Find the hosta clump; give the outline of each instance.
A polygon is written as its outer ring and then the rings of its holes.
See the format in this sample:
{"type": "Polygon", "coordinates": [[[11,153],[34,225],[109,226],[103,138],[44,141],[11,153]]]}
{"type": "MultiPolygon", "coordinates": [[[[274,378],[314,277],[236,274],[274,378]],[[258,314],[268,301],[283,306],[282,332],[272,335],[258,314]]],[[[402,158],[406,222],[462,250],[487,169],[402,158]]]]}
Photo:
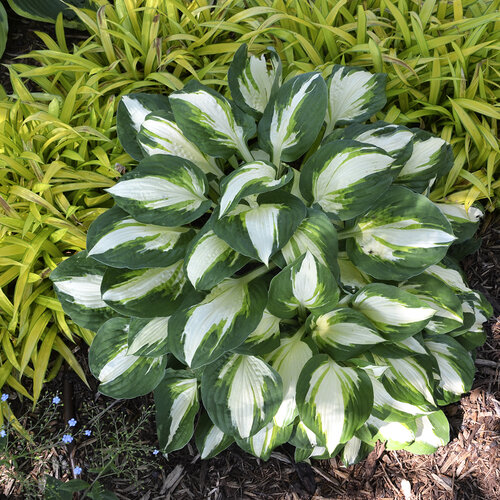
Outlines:
{"type": "Polygon", "coordinates": [[[213,456],[235,441],[245,450],[266,460],[275,446],[288,441],[296,446],[296,460],[340,454],[346,464],[356,463],[368,453],[379,438],[390,448],[428,454],[448,441],[448,423],[439,406],[456,400],[471,387],[474,370],[473,350],[485,341],[481,324],[491,313],[489,304],[466,285],[448,250],[452,244],[471,238],[480,215],[479,209],[432,203],[425,194],[436,178],[448,172],[453,162],[450,145],[424,131],[379,121],[361,124],[385,106],[385,75],[336,65],[326,81],[320,73],[300,74],[282,83],[281,63],[275,51],[261,57],[248,56],[245,45],[235,55],[228,77],[232,100],[194,81],[167,97],[138,94],[123,97],[118,112],[118,133],[123,146],[140,164],[109,189],[116,205],[91,224],[86,250],[65,259],[51,275],[65,311],[81,326],[98,331],[89,353],[91,371],[101,381],[100,392],[118,398],[131,398],[154,391],[160,446],[165,453],[181,448],[194,436],[202,458],[213,456]]]}

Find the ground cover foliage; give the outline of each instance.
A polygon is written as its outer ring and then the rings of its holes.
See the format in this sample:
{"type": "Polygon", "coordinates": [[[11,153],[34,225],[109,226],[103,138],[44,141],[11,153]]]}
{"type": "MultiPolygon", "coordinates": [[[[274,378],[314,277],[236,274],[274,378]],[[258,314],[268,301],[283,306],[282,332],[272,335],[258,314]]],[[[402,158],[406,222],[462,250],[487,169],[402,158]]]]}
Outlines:
{"type": "Polygon", "coordinates": [[[437,178],[447,174],[454,162],[449,144],[422,131],[383,122],[362,124],[385,105],[385,73],[371,73],[355,67],[336,65],[325,80],[319,72],[302,73],[282,83],[282,64],[275,50],[260,58],[247,55],[247,45],[240,46],[227,73],[232,100],[195,81],[166,97],[149,94],[124,95],[118,109],[117,126],[119,141],[140,164],[108,189],[116,204],[89,226],[86,249],[64,260],[50,275],[64,310],[79,325],[97,332],[89,351],[89,365],[104,394],[120,399],[138,397],[154,390],[160,451],[169,453],[187,445],[196,430],[196,444],[202,458],[212,458],[234,441],[246,451],[267,460],[274,448],[288,441],[296,447],[295,461],[341,455],[345,464],[354,464],[365,458],[379,439],[390,449],[405,449],[418,454],[431,453],[449,441],[448,421],[439,406],[455,401],[472,386],[474,363],[470,352],[485,341],[482,324],[493,312],[484,297],[468,288],[449,253],[450,245],[467,242],[475,232],[481,212],[454,204],[433,204],[425,195],[437,178]]]}
{"type": "MultiPolygon", "coordinates": [[[[241,41],[246,40],[258,51],[273,42],[287,64],[285,72],[292,74],[324,65],[325,61],[353,63],[389,73],[389,115],[378,117],[435,131],[452,142],[457,160],[451,172],[432,195],[436,200],[448,192],[453,200],[470,202],[494,194],[497,184],[494,174],[497,160],[496,143],[490,139],[496,132],[497,111],[491,105],[498,94],[494,35],[497,18],[495,2],[464,2],[452,6],[442,2],[425,2],[425,8],[412,4],[371,3],[341,2],[332,11],[330,2],[318,2],[305,11],[298,2],[246,2],[247,11],[241,11],[242,2],[221,2],[212,7],[204,3],[150,2],[116,2],[100,11],[100,17],[88,11],[81,16],[92,37],[79,47],[66,47],[61,21],[56,26],[56,40],[41,34],[49,49],[31,55],[46,68],[35,68],[17,64],[10,67],[16,101],[4,100],[2,107],[6,118],[3,139],[3,200],[7,200],[2,221],[3,238],[13,238],[5,248],[2,279],[2,333],[3,351],[2,380],[22,393],[21,374],[37,378],[36,384],[25,384],[35,402],[44,380],[55,376],[63,358],[79,369],[64,340],[79,337],[90,343],[92,334],[71,324],[67,329],[46,277],[51,256],[59,257],[64,250],[82,250],[86,228],[111,203],[99,190],[114,182],[116,162],[126,168],[132,160],[124,155],[116,139],[114,110],[119,96],[132,91],[153,90],[163,92],[180,88],[185,80],[197,75],[201,81],[224,88],[227,64],[241,41]],[[20,242],[26,234],[43,242],[34,255],[20,242]],[[47,338],[42,325],[57,324],[56,332],[47,338]],[[13,133],[23,122],[27,140],[13,133]],[[83,154],[71,152],[84,136],[83,154]],[[62,135],[45,145],[55,128],[62,135]],[[42,183],[49,166],[61,173],[59,177],[50,172],[42,183]],[[51,356],[51,347],[61,356],[51,356]],[[424,25],[423,38],[417,28],[424,25]],[[78,128],[89,124],[93,130],[78,128]],[[480,103],[473,107],[470,98],[480,103]],[[116,26],[125,26],[125,34],[116,26]],[[381,57],[372,57],[379,50],[381,57]]],[[[4,404],[1,411],[12,415],[4,404]]]]}

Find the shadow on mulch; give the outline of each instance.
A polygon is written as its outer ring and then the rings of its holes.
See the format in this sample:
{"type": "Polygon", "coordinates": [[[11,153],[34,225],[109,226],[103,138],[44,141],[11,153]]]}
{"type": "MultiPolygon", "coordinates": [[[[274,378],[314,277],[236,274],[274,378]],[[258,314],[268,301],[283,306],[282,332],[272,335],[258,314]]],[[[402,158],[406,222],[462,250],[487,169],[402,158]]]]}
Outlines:
{"type": "MultiPolygon", "coordinates": [[[[478,350],[476,379],[472,391],[459,402],[444,408],[450,421],[452,438],[449,444],[430,456],[416,456],[406,452],[386,452],[381,445],[361,464],[345,468],[337,459],[313,461],[312,465],[293,463],[293,448],[279,447],[267,463],[246,454],[234,445],[214,459],[201,462],[194,446],[190,444],[183,450],[171,454],[167,459],[159,457],[141,472],[142,485],[147,484],[146,490],[139,491],[131,481],[124,478],[105,485],[121,499],[221,500],[225,499],[266,500],[379,499],[427,500],[450,499],[491,500],[500,499],[500,388],[499,384],[500,320],[491,320],[488,325],[488,338],[484,346],[478,350]]],[[[495,317],[500,316],[500,280],[497,273],[500,268],[500,215],[488,214],[480,232],[484,242],[478,251],[464,260],[463,264],[471,287],[480,290],[494,306],[495,317]]],[[[113,400],[100,395],[96,398],[96,383],[86,367],[86,347],[75,348],[75,353],[86,370],[92,389],[88,389],[72,372],[62,372],[46,389],[66,394],[63,421],[78,415],[83,401],[95,399],[105,412],[113,400]]],[[[39,30],[53,34],[53,26],[27,20],[16,15],[6,6],[9,16],[9,39],[2,63],[13,63],[15,57],[42,46],[34,31],[39,30]]],[[[129,401],[119,401],[108,412],[122,412],[134,419],[141,404],[152,404],[152,398],[148,396],[129,401]]],[[[72,450],[72,461],[85,462],[92,448],[77,445],[72,450]]],[[[152,417],[147,435],[140,436],[152,445],[157,442],[155,424],[152,417]]],[[[0,82],[7,91],[11,91],[8,73],[2,68],[0,72],[0,82]]],[[[67,449],[61,447],[53,460],[68,463],[67,449]]],[[[14,487],[8,491],[9,498],[17,498],[14,487]]],[[[69,35],[81,40],[81,34],[74,32],[69,35]]]]}

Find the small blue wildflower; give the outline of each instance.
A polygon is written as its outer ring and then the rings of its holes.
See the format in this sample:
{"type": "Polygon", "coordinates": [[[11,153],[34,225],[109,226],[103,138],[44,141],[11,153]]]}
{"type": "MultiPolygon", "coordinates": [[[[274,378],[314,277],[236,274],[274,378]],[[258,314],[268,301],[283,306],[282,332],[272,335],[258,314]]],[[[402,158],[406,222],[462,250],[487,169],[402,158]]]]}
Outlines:
{"type": "Polygon", "coordinates": [[[85,430],[84,433],[86,436],[91,436],[92,432],[91,430],[85,430]]]}
{"type": "Polygon", "coordinates": [[[152,455],[156,455],[154,456],[158,455],[159,451],[158,449],[154,449],[152,453],[154,454],[152,455]]]}
{"type": "Polygon", "coordinates": [[[65,443],[67,444],[72,442],[73,441],[73,437],[69,434],[64,434],[62,438],[63,443],[65,443]]]}
{"type": "Polygon", "coordinates": [[[61,400],[58,396],[55,396],[54,398],[53,396],[52,403],[57,405],[58,404],[62,401],[61,400]]]}
{"type": "Polygon", "coordinates": [[[72,418],[68,421],[68,425],[71,427],[73,427],[77,424],[77,420],[73,418],[72,418]]]}
{"type": "Polygon", "coordinates": [[[82,468],[78,466],[76,466],[73,470],[74,474],[76,475],[80,475],[82,471],[82,468]]]}
{"type": "Polygon", "coordinates": [[[0,437],[3,438],[6,436],[6,432],[3,428],[1,431],[0,429],[0,437]]]}
{"type": "Polygon", "coordinates": [[[9,397],[10,396],[6,393],[3,393],[1,396],[1,401],[6,401],[9,397]]]}

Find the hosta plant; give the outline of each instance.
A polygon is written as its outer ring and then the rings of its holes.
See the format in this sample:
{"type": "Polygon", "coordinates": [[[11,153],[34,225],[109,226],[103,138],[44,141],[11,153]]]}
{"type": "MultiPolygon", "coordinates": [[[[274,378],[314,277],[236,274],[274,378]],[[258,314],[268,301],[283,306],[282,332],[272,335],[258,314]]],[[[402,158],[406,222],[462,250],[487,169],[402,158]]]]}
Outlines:
{"type": "Polygon", "coordinates": [[[301,74],[282,82],[281,61],[272,49],[265,57],[248,56],[245,44],[236,53],[227,77],[232,100],[194,81],[167,97],[133,93],[120,100],[117,122],[119,140],[139,165],[108,189],[116,204],[95,221],[87,232],[87,249],[62,261],[50,275],[63,308],[77,324],[98,332],[89,351],[90,370],[99,380],[101,393],[117,398],[132,398],[154,391],[160,447],[166,453],[182,448],[193,436],[202,458],[212,457],[232,443],[265,460],[276,446],[289,441],[296,447],[296,460],[340,454],[345,464],[352,464],[363,458],[380,438],[388,448],[427,454],[448,441],[448,422],[439,407],[456,400],[471,387],[474,371],[473,350],[485,341],[481,324],[492,312],[479,293],[470,290],[449,253],[450,246],[470,238],[481,214],[480,209],[433,203],[425,196],[435,179],[449,171],[453,162],[450,145],[425,131],[378,121],[363,124],[385,105],[385,75],[337,65],[325,80],[319,72],[301,74]]]}

